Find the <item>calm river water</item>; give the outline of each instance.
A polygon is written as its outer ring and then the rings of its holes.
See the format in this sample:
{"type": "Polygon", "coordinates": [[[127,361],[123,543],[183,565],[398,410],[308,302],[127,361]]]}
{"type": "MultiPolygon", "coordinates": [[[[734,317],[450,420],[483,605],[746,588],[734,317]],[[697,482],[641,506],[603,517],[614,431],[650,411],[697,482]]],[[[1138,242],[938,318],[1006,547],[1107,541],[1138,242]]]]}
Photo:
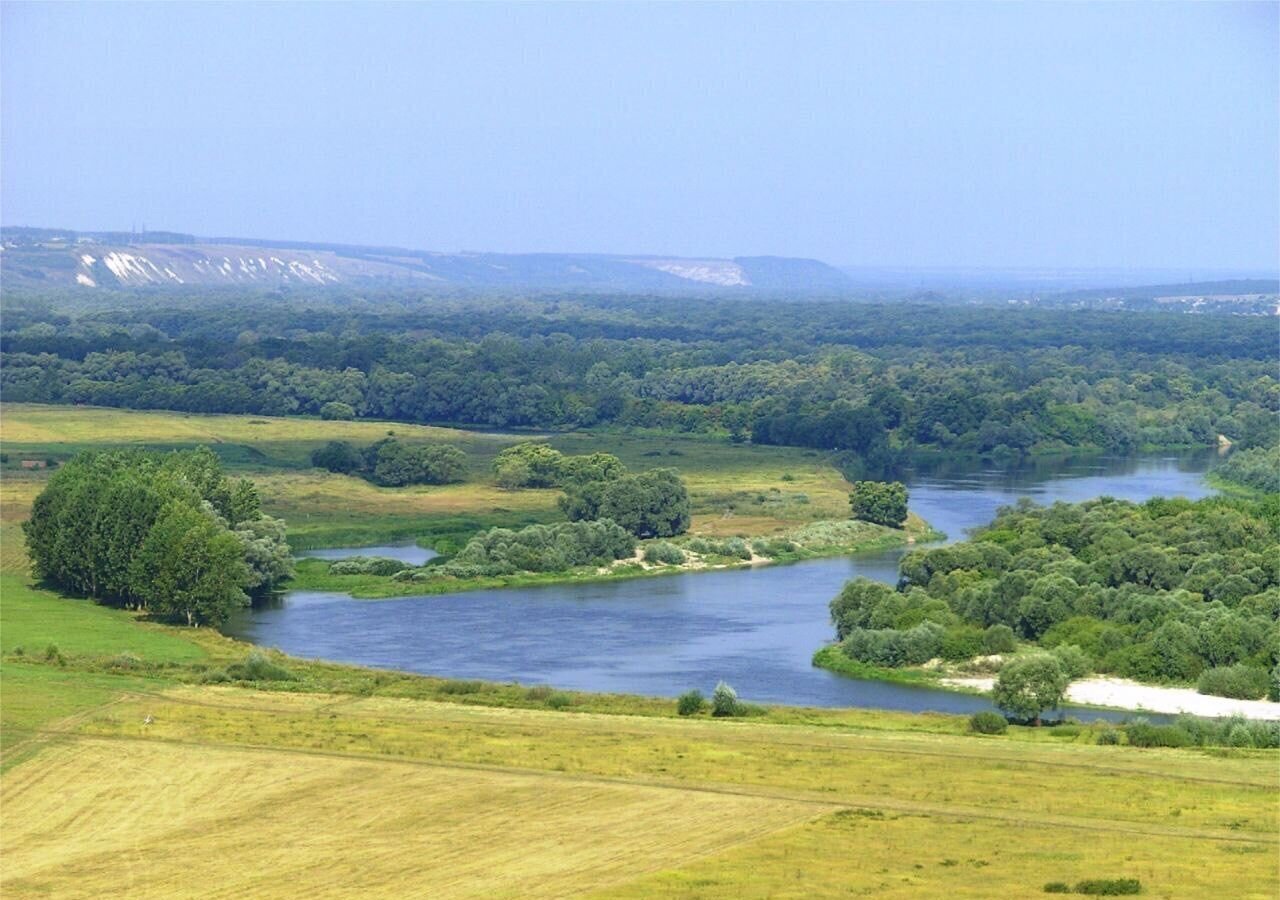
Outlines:
{"type": "MultiPolygon", "coordinates": [[[[811,654],[833,636],[826,605],[848,579],[859,575],[895,583],[899,550],[750,569],[675,575],[609,583],[505,589],[374,601],[356,600],[342,593],[288,592],[278,607],[248,612],[227,629],[232,635],[297,655],[451,677],[540,684],[587,691],[673,696],[696,686],[707,694],[720,679],[732,684],[745,700],[811,706],[848,706],[963,713],[991,708],[983,698],[931,689],[849,679],[812,667],[811,654]]],[[[1000,467],[952,462],[918,466],[907,475],[911,508],[955,541],[992,518],[998,508],[1027,496],[1039,502],[1077,501],[1105,495],[1139,501],[1155,496],[1200,497],[1212,493],[1201,477],[1215,459],[1210,453],[1197,455],[1039,460],[1000,467]]],[[[325,556],[391,555],[386,547],[327,551],[325,556]]],[[[1122,716],[1086,710],[1065,709],[1082,719],[1122,716]]]]}

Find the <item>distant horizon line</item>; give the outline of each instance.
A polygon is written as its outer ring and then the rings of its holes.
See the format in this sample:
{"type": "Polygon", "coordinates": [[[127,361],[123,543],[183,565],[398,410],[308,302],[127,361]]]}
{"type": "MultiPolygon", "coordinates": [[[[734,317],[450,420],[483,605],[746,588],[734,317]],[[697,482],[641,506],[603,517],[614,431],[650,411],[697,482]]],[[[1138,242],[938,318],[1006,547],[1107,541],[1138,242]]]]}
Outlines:
{"type": "Polygon", "coordinates": [[[406,251],[444,255],[546,256],[613,257],[640,259],[723,260],[772,258],[814,260],[845,272],[879,273],[1053,275],[1135,274],[1144,273],[1182,276],[1181,284],[1220,279],[1227,274],[1239,278],[1280,279],[1280,259],[1272,269],[1265,266],[1177,265],[1082,265],[1012,264],[831,262],[818,256],[775,253],[741,253],[729,256],[711,254],[565,250],[485,250],[464,248],[447,250],[388,243],[314,239],[270,238],[235,235],[206,235],[171,229],[152,229],[131,224],[130,229],[90,228],[0,223],[0,228],[41,232],[66,232],[80,236],[123,235],[142,237],[149,235],[174,235],[205,243],[225,243],[248,242],[277,246],[299,245],[406,251]]]}

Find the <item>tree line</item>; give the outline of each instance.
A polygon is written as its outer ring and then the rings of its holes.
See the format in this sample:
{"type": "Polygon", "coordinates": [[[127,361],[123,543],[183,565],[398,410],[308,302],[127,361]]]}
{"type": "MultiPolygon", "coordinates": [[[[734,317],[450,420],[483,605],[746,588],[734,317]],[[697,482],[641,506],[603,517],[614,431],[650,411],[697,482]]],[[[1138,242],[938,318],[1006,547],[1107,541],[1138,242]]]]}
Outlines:
{"type": "Polygon", "coordinates": [[[721,300],[550,298],[438,300],[426,310],[410,297],[391,294],[344,303],[333,296],[266,305],[202,297],[201,303],[154,297],[107,310],[67,312],[54,303],[26,302],[7,314],[0,336],[0,386],[8,400],[256,414],[346,416],[491,427],[623,427],[712,433],[740,440],[848,451],[879,467],[915,449],[993,454],[1095,447],[1124,452],[1146,447],[1209,446],[1223,433],[1241,448],[1275,445],[1280,389],[1273,370],[1274,334],[1268,322],[1254,318],[721,300]]]}

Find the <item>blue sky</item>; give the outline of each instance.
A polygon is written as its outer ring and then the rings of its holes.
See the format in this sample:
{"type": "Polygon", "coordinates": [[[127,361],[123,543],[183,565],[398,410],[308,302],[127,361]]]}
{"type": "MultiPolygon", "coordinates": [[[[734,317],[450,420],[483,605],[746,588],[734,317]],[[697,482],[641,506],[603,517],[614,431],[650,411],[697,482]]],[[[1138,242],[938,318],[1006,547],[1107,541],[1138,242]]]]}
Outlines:
{"type": "Polygon", "coordinates": [[[1280,21],[1276,4],[427,4],[5,3],[0,8],[0,216],[4,222],[95,229],[146,226],[204,234],[377,243],[446,250],[623,252],[692,255],[793,254],[858,265],[1276,268],[1280,227],[1280,21]]]}

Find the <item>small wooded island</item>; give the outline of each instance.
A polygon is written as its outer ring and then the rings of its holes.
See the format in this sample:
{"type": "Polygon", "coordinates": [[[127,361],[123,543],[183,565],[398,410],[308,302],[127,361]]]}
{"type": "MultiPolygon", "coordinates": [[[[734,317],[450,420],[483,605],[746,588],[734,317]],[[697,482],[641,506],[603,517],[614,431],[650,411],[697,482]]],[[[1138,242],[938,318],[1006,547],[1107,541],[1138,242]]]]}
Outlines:
{"type": "MultiPolygon", "coordinates": [[[[344,590],[360,597],[383,597],[540,583],[627,578],[658,574],[764,564],[891,547],[935,536],[925,523],[908,518],[906,488],[899,483],[856,482],[850,495],[853,519],[817,520],[770,535],[703,536],[691,533],[690,497],[677,469],[661,466],[632,474],[617,456],[607,452],[567,455],[542,442],[523,442],[502,450],[491,465],[495,482],[504,489],[559,489],[557,506],[568,522],[483,530],[458,547],[447,539],[435,544],[441,554],[419,567],[388,558],[358,556],[330,563],[305,559],[299,564],[296,587],[317,590],[344,590]]],[[[368,476],[387,484],[381,459],[394,444],[389,438],[362,450],[334,440],[313,453],[312,462],[331,471],[368,476]]],[[[437,483],[425,466],[419,482],[437,483]]]]}

